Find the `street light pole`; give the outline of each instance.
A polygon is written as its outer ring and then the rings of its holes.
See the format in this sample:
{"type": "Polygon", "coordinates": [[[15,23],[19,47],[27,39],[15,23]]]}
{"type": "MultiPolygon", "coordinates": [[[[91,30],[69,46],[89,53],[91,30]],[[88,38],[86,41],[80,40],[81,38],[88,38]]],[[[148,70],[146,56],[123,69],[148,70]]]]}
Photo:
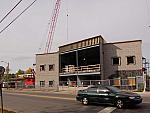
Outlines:
{"type": "MultiPolygon", "coordinates": [[[[2,89],[3,83],[1,81],[0,85],[0,89],[1,101],[1,112],[3,113],[3,98],[2,89]]],[[[1,78],[0,77],[0,79],[1,79],[1,78]]]]}
{"type": "Polygon", "coordinates": [[[9,70],[9,62],[1,61],[2,62],[7,64],[6,69],[6,80],[7,84],[6,82],[7,85],[7,89],[8,87],[8,82],[9,70]]]}
{"type": "Polygon", "coordinates": [[[5,70],[6,69],[2,66],[0,66],[0,89],[1,101],[1,112],[3,113],[3,96],[2,91],[3,79],[4,74],[5,70]]]}

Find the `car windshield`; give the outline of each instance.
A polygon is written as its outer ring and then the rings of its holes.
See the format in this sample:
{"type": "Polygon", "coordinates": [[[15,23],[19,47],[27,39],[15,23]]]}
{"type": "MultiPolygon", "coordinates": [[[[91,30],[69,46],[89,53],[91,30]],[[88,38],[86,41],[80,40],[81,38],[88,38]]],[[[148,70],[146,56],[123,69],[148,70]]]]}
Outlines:
{"type": "Polygon", "coordinates": [[[113,92],[116,93],[122,92],[121,91],[123,90],[121,90],[116,87],[110,86],[106,87],[113,92]]]}

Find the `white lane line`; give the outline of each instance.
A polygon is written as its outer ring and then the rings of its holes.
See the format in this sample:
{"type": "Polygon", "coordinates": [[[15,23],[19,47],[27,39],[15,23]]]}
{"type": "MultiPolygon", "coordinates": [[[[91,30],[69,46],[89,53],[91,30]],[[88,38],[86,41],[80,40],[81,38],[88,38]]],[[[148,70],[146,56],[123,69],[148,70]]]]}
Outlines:
{"type": "Polygon", "coordinates": [[[116,107],[106,107],[106,108],[98,112],[99,113],[110,113],[116,109],[116,107]]]}
{"type": "Polygon", "coordinates": [[[35,95],[29,94],[25,94],[11,93],[7,93],[5,94],[18,95],[28,96],[32,97],[30,96],[34,97],[47,98],[57,99],[70,100],[76,100],[73,98],[67,98],[61,97],[49,96],[35,95]]]}
{"type": "Polygon", "coordinates": [[[141,102],[143,103],[150,104],[150,102],[141,102]]]}

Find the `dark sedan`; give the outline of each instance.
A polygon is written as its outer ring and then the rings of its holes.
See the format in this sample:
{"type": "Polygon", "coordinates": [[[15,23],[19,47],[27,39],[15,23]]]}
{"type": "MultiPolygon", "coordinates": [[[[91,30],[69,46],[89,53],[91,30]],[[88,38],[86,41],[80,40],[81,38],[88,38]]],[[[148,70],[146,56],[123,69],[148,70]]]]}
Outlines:
{"type": "Polygon", "coordinates": [[[114,105],[118,108],[122,108],[128,105],[134,105],[142,103],[142,99],[140,95],[135,93],[124,91],[121,90],[115,87],[111,86],[92,86],[84,90],[79,90],[77,96],[76,95],[76,100],[81,102],[85,105],[88,105],[90,103],[95,103],[106,104],[110,104],[114,105]]]}

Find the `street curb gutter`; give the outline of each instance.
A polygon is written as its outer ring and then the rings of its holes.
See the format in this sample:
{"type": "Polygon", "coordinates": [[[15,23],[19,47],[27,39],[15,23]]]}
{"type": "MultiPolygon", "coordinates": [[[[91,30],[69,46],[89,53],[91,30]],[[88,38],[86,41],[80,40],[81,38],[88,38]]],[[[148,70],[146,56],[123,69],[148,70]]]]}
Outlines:
{"type": "Polygon", "coordinates": [[[21,94],[15,93],[8,93],[8,92],[5,94],[17,95],[21,95],[28,96],[32,97],[30,96],[34,97],[47,98],[56,99],[69,100],[75,101],[75,98],[68,98],[64,97],[66,98],[62,97],[50,96],[34,95],[28,94],[23,94],[19,93],[21,94]]]}

